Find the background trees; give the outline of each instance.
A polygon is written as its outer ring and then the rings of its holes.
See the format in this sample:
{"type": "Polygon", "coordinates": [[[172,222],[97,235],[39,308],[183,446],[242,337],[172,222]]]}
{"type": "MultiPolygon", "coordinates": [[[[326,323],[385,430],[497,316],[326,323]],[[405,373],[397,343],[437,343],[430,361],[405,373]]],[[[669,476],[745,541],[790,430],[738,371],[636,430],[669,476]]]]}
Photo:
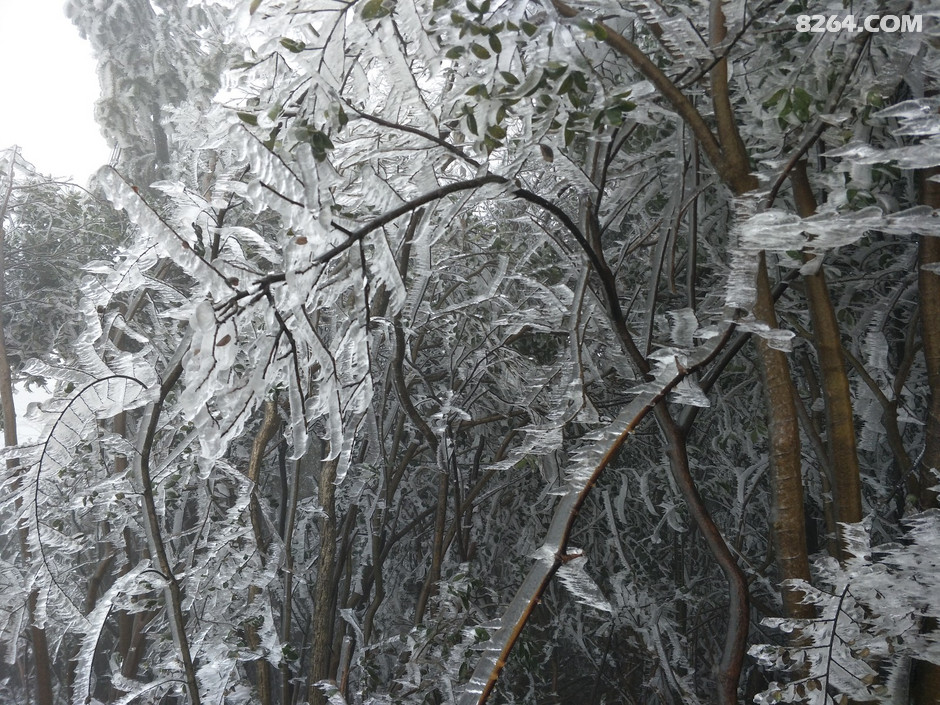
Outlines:
{"type": "Polygon", "coordinates": [[[938,323],[923,295],[935,270],[927,242],[936,232],[929,192],[919,193],[912,170],[936,165],[931,35],[807,34],[794,31],[796,14],[843,10],[797,4],[750,9],[714,2],[706,24],[693,6],[445,2],[269,2],[155,5],[127,2],[72,8],[77,21],[101,46],[103,68],[137,88],[110,92],[108,118],[132,159],[100,173],[98,187],[134,227],[122,238],[117,215],[106,233],[122,245],[85,271],[76,337],[22,370],[58,382],[43,441],[11,451],[5,521],[20,528],[25,550],[4,553],[8,622],[11,698],[47,685],[28,626],[49,640],[53,697],[64,702],[478,702],[494,691],[506,702],[693,702],[785,699],[814,702],[915,696],[930,703],[936,604],[929,546],[935,523],[929,456],[920,459],[932,390],[929,341],[938,323]],[[165,50],[143,67],[124,34],[144,31],[165,50]],[[215,103],[207,100],[216,75],[181,90],[178,78],[226,61],[215,103]],[[904,597],[883,599],[888,575],[904,597]]]}

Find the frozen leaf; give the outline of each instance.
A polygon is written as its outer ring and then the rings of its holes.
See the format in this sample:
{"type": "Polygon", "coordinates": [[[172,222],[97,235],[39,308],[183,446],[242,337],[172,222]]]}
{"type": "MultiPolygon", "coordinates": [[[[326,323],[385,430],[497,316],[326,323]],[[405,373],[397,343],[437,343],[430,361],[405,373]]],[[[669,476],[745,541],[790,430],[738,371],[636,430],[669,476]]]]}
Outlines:
{"type": "Polygon", "coordinates": [[[613,609],[593,580],[585,571],[586,559],[579,554],[570,554],[563,559],[557,574],[562,583],[580,603],[601,611],[613,612],[613,609]]]}

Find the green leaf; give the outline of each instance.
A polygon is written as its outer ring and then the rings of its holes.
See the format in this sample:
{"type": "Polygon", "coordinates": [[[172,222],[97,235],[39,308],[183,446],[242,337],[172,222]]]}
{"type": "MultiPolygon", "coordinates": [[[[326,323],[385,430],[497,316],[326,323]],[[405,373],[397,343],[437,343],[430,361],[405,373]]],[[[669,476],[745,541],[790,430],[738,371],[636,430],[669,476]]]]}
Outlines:
{"type": "Polygon", "coordinates": [[[299,53],[305,49],[306,47],[305,43],[285,37],[280,40],[280,44],[293,53],[299,53]]]}
{"type": "Polygon", "coordinates": [[[480,96],[485,99],[489,97],[487,87],[483,84],[476,84],[470,87],[466,92],[466,95],[473,97],[480,96]]]}
{"type": "Polygon", "coordinates": [[[513,74],[509,72],[505,71],[500,71],[500,75],[507,84],[515,86],[520,84],[519,79],[513,74]]]}
{"type": "Polygon", "coordinates": [[[326,150],[333,150],[335,147],[328,135],[320,131],[316,131],[313,135],[314,144],[317,146],[326,150]]]}
{"type": "Polygon", "coordinates": [[[537,25],[523,20],[520,24],[523,31],[527,36],[532,37],[536,33],[538,29],[537,25]]]}
{"type": "Polygon", "coordinates": [[[798,120],[802,122],[807,122],[810,117],[810,111],[813,101],[812,96],[802,88],[796,87],[793,92],[793,111],[798,120]]]}
{"type": "Polygon", "coordinates": [[[262,142],[263,146],[270,151],[274,151],[274,149],[277,143],[277,137],[279,132],[279,128],[276,128],[270,132],[267,139],[262,142]]]}
{"type": "Polygon", "coordinates": [[[550,79],[554,80],[562,76],[568,70],[568,65],[565,63],[557,61],[549,61],[546,66],[545,73],[550,79]]]}
{"type": "Polygon", "coordinates": [[[396,0],[368,0],[363,7],[362,12],[362,18],[366,20],[373,20],[381,18],[391,14],[396,0]]]}
{"type": "Polygon", "coordinates": [[[309,130],[307,134],[306,139],[311,146],[315,158],[318,162],[326,159],[327,153],[335,148],[328,135],[319,130],[309,130]]]}
{"type": "Polygon", "coordinates": [[[473,43],[470,48],[472,53],[476,56],[481,59],[489,59],[491,56],[490,52],[484,47],[481,44],[473,43]]]}
{"type": "Polygon", "coordinates": [[[256,127],[258,123],[258,119],[256,115],[251,113],[238,111],[236,114],[239,119],[248,124],[256,127]]]}
{"type": "Polygon", "coordinates": [[[489,42],[490,46],[494,52],[498,54],[502,51],[502,45],[497,35],[494,33],[489,35],[489,42]]]}
{"type": "Polygon", "coordinates": [[[575,87],[582,92],[586,93],[588,90],[588,86],[587,81],[585,76],[582,72],[576,71],[571,73],[571,76],[573,79],[575,87]]]}
{"type": "Polygon", "coordinates": [[[598,41],[602,42],[606,40],[608,34],[606,28],[600,23],[596,23],[586,19],[579,19],[577,22],[578,26],[590,37],[592,37],[598,41]]]}
{"type": "Polygon", "coordinates": [[[449,49],[445,54],[445,58],[455,60],[460,58],[465,52],[465,48],[462,46],[454,46],[449,49]]]}
{"type": "Polygon", "coordinates": [[[506,136],[506,132],[505,128],[500,125],[492,125],[488,128],[487,132],[495,138],[502,141],[506,136]]]}
{"type": "Polygon", "coordinates": [[[787,93],[787,89],[781,88],[772,95],[768,100],[763,103],[763,107],[768,109],[775,106],[787,93]]]}

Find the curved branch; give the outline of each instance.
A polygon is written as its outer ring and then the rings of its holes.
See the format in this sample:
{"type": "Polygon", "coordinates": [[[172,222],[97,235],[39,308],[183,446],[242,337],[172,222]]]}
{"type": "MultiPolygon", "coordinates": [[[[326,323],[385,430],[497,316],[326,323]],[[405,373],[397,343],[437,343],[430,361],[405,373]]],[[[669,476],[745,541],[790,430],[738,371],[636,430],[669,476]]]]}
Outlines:
{"type": "Polygon", "coordinates": [[[325,263],[346,250],[372,232],[390,223],[403,215],[413,212],[425,205],[451,194],[478,188],[488,184],[507,183],[506,177],[490,174],[480,177],[465,181],[461,181],[446,185],[411,200],[373,220],[352,232],[347,240],[315,258],[313,263],[318,264],[325,263]]]}
{"type": "MultiPolygon", "coordinates": [[[[749,625],[749,592],[744,574],[705,505],[692,476],[687,452],[685,435],[663,402],[667,393],[674,385],[669,383],[663,394],[653,399],[637,419],[636,424],[652,409],[665,438],[668,450],[670,470],[697,527],[701,532],[712,555],[728,581],[729,601],[728,626],[718,674],[719,684],[719,702],[730,705],[736,702],[737,690],[746,650],[749,625]]],[[[591,247],[586,237],[561,208],[519,188],[514,194],[546,209],[560,220],[583,248],[602,284],[611,321],[623,348],[641,372],[648,375],[651,370],[650,364],[638,348],[628,327],[620,305],[615,277],[602,255],[591,247]]],[[[567,533],[574,522],[579,508],[610,458],[605,455],[605,460],[595,470],[591,480],[582,490],[568,518],[567,533]]],[[[730,339],[733,327],[731,323],[693,367],[699,367],[714,358],[730,339]]],[[[635,425],[632,421],[609,449],[613,458],[635,425]]],[[[560,563],[544,575],[538,589],[543,592],[560,563]]],[[[690,370],[680,369],[675,383],[686,376],[690,370]]],[[[531,608],[523,613],[518,632],[531,612],[531,608]]],[[[502,665],[497,661],[493,683],[502,665]]],[[[504,655],[513,647],[509,644],[504,655]]],[[[555,515],[564,504],[564,498],[555,515]]]]}
{"type": "MultiPolygon", "coordinates": [[[[699,112],[685,95],[666,75],[639,47],[612,28],[599,21],[595,24],[603,30],[605,37],[604,42],[619,53],[627,57],[636,67],[657,89],[679,115],[689,126],[701,144],[710,161],[724,178],[726,169],[722,147],[699,112]]],[[[576,18],[580,12],[560,0],[552,0],[552,4],[561,16],[567,18],[576,18]]]]}
{"type": "Polygon", "coordinates": [[[347,106],[359,116],[364,119],[383,127],[416,135],[442,147],[475,168],[480,168],[480,163],[468,155],[455,145],[439,137],[418,128],[393,122],[365,112],[348,103],[347,106]]]}
{"type": "Polygon", "coordinates": [[[588,258],[594,271],[599,275],[608,305],[610,315],[618,335],[635,365],[644,374],[649,373],[650,366],[635,343],[632,335],[626,325],[613,275],[608,265],[594,249],[582,232],[564,210],[543,198],[525,189],[515,189],[513,195],[539,206],[556,217],[573,236],[588,258]]]}
{"type": "MultiPolygon", "coordinates": [[[[719,139],[725,159],[725,172],[721,177],[739,194],[757,188],[757,179],[750,173],[748,155],[735,120],[733,108],[731,102],[728,75],[728,63],[727,54],[723,54],[710,71],[711,95],[717,124],[719,139]]],[[[718,48],[726,38],[727,32],[724,12],[722,6],[723,0],[711,0],[709,16],[710,32],[710,45],[713,50],[718,48]]]]}
{"type": "MultiPolygon", "coordinates": [[[[644,386],[644,390],[615,421],[599,434],[600,441],[580,453],[571,472],[567,490],[556,506],[544,543],[537,553],[538,558],[503,614],[500,629],[492,636],[463,693],[458,700],[459,705],[483,705],[491,693],[510,653],[534,609],[541,599],[555,573],[570,558],[567,549],[574,524],[585,501],[605,470],[616,457],[628,438],[649,413],[657,408],[664,408],[660,403],[683,379],[711,360],[723,344],[726,336],[717,336],[712,344],[699,350],[688,367],[676,366],[674,374],[664,370],[654,382],[644,386]]],[[[746,586],[742,577],[741,586],[744,590],[746,605],[746,586]]],[[[746,620],[743,629],[746,637],[746,620]]]]}

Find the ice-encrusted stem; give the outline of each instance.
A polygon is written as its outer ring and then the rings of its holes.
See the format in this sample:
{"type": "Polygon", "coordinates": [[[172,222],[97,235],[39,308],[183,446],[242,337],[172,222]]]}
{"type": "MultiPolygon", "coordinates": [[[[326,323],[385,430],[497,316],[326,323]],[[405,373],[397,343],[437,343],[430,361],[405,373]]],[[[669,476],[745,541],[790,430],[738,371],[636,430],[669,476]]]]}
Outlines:
{"type": "Polygon", "coordinates": [[[161,385],[158,399],[147,405],[140,422],[134,472],[142,497],[144,514],[143,521],[151,557],[156,561],[157,567],[166,583],[164,590],[168,608],[171,633],[182,663],[189,701],[193,705],[200,705],[200,697],[194,665],[185,628],[185,620],[182,609],[182,590],[169,559],[160,526],[160,518],[157,512],[150,469],[150,458],[164,402],[169,393],[183,373],[183,356],[189,348],[192,335],[186,335],[167,367],[167,371],[161,385]]]}
{"type": "Polygon", "coordinates": [[[652,410],[658,406],[683,379],[713,358],[722,348],[730,335],[731,325],[684,361],[676,359],[658,369],[653,380],[642,385],[638,395],[614,421],[594,436],[594,442],[575,456],[572,469],[568,473],[567,488],[557,504],[543,542],[535,555],[535,561],[484,647],[484,651],[458,701],[460,705],[479,705],[486,702],[512,649],[532,612],[559,568],[572,558],[567,552],[572,529],[583,504],[605,470],[616,457],[627,439],[652,410]]]}

